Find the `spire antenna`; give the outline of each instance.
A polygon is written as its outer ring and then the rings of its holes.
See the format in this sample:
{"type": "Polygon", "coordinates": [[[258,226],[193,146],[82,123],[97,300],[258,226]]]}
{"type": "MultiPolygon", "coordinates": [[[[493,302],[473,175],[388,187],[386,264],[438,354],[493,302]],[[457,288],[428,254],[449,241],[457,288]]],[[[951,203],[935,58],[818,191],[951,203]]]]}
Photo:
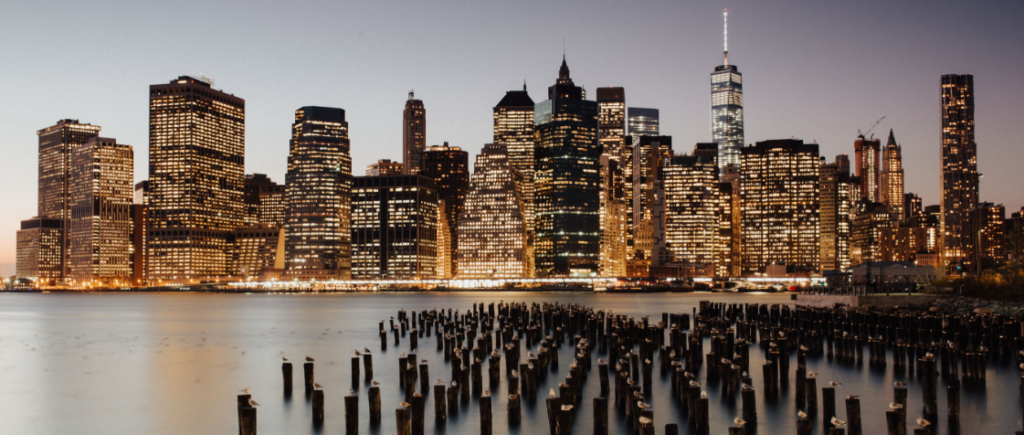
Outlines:
{"type": "Polygon", "coordinates": [[[566,35],[567,34],[563,33],[563,60],[565,59],[566,55],[566,35]]]}
{"type": "Polygon", "coordinates": [[[724,9],[723,16],[723,21],[724,25],[723,29],[724,35],[723,33],[724,39],[724,65],[727,66],[729,65],[728,60],[728,42],[727,19],[727,9],[724,9]]]}

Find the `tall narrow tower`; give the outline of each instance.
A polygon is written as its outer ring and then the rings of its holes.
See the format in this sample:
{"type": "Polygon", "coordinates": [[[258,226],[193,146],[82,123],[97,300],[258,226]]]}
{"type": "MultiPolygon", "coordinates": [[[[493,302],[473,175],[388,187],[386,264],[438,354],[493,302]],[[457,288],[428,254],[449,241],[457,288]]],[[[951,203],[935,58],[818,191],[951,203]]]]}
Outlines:
{"type": "Polygon", "coordinates": [[[403,174],[417,174],[422,165],[422,155],[426,147],[426,122],[424,105],[422,100],[415,99],[414,92],[410,91],[405,107],[403,117],[403,174]]]}
{"type": "Polygon", "coordinates": [[[902,166],[901,146],[896,143],[892,129],[890,131],[888,140],[883,153],[883,169],[881,177],[881,192],[882,202],[887,205],[890,213],[893,217],[894,221],[899,222],[904,220],[904,174],[902,166]]]}
{"type": "Polygon", "coordinates": [[[941,235],[943,250],[943,262],[948,265],[969,261],[973,244],[969,229],[970,225],[970,213],[978,206],[979,190],[979,175],[977,171],[977,148],[974,136],[974,120],[973,75],[960,75],[951,74],[941,76],[941,125],[942,129],[941,142],[941,235]]]}
{"type": "Polygon", "coordinates": [[[722,173],[735,172],[725,167],[739,168],[740,162],[740,150],[744,142],[742,75],[736,66],[729,64],[728,55],[727,30],[727,10],[723,13],[724,23],[724,64],[717,67],[711,75],[712,131],[713,141],[719,144],[719,151],[718,162],[722,173]]]}

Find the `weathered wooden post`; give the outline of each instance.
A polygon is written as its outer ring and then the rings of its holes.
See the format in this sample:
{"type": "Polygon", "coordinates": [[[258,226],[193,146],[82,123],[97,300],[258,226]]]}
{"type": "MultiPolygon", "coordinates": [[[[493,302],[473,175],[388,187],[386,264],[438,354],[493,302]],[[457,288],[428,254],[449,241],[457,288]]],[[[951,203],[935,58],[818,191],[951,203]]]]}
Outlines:
{"type": "MultiPolygon", "coordinates": [[[[396,426],[398,435],[411,435],[411,413],[409,409],[404,407],[396,408],[396,426]]],[[[398,336],[398,331],[395,330],[396,340],[398,336]]]]}
{"type": "Polygon", "coordinates": [[[593,400],[593,419],[594,435],[608,435],[608,410],[607,399],[604,397],[595,397],[593,400]]]}
{"type": "Polygon", "coordinates": [[[285,397],[290,397],[293,389],[293,368],[292,363],[287,361],[282,363],[283,387],[285,397]]]}
{"type": "Polygon", "coordinates": [[[752,388],[742,388],[741,394],[742,410],[742,418],[750,424],[754,424],[757,420],[755,390],[752,388]]]}
{"type": "Polygon", "coordinates": [[[905,387],[896,387],[894,390],[894,403],[902,406],[895,411],[898,416],[898,435],[906,435],[907,433],[906,427],[907,411],[908,397],[907,399],[908,391],[905,387]]]}
{"type": "Polygon", "coordinates": [[[728,434],[731,435],[745,435],[745,431],[743,427],[729,427],[728,430],[728,434]]]}
{"type": "Polygon", "coordinates": [[[446,405],[445,385],[441,384],[434,385],[435,422],[435,424],[438,424],[446,419],[447,414],[446,405]]]}
{"type": "Polygon", "coordinates": [[[853,396],[849,396],[846,400],[846,408],[847,424],[849,428],[849,435],[862,435],[862,422],[860,404],[859,399],[853,396]]]}
{"type": "Polygon", "coordinates": [[[358,434],[359,419],[358,402],[358,396],[352,395],[348,395],[344,397],[345,409],[345,414],[346,434],[358,434]]]}
{"type": "Polygon", "coordinates": [[[796,427],[797,431],[797,435],[812,435],[812,421],[805,419],[798,419],[796,427]]]}
{"type": "Polygon", "coordinates": [[[248,406],[240,410],[240,431],[242,435],[257,435],[257,409],[254,407],[248,406]]]}
{"type": "Polygon", "coordinates": [[[521,421],[521,396],[517,393],[513,394],[509,394],[508,398],[507,409],[508,418],[510,425],[517,426],[521,421]]]}
{"type": "Polygon", "coordinates": [[[366,379],[373,379],[373,369],[372,356],[368,353],[363,353],[363,362],[365,375],[366,379]]]}
{"type": "Polygon", "coordinates": [[[960,409],[960,395],[961,387],[959,379],[953,379],[947,382],[947,390],[948,419],[952,422],[959,421],[960,409]]]}
{"type": "Polygon", "coordinates": [[[369,413],[371,422],[378,423],[381,421],[381,394],[379,386],[372,386],[367,390],[369,413]]]}
{"type": "Polygon", "coordinates": [[[557,410],[556,425],[556,435],[571,435],[572,431],[573,414],[572,405],[563,405],[557,410]]]}
{"type": "Polygon", "coordinates": [[[556,431],[557,423],[557,415],[559,411],[561,406],[559,398],[555,397],[549,397],[546,401],[546,406],[549,425],[550,434],[555,435],[556,431]]]}
{"type": "Polygon", "coordinates": [[[702,397],[697,402],[698,409],[697,416],[698,434],[706,435],[710,435],[709,418],[709,401],[707,397],[702,397]]]}
{"type": "Polygon", "coordinates": [[[323,390],[317,389],[311,393],[312,420],[314,424],[321,424],[324,419],[324,394],[323,390]]]}
{"type": "Polygon", "coordinates": [[[480,423],[481,427],[481,435],[492,435],[492,422],[491,399],[491,395],[485,395],[479,398],[480,423]]]}
{"type": "Polygon", "coordinates": [[[815,415],[817,412],[817,399],[816,378],[808,378],[805,380],[806,406],[805,412],[809,415],[815,415]]]}
{"type": "Polygon", "coordinates": [[[412,395],[411,408],[411,427],[412,435],[423,435],[424,431],[425,409],[425,396],[419,393],[415,393],[412,395]]]}
{"type": "Polygon", "coordinates": [[[887,411],[886,414],[887,431],[887,435],[900,435],[900,426],[899,422],[900,418],[899,413],[892,411],[887,411]]]}
{"type": "Polygon", "coordinates": [[[353,387],[357,387],[359,383],[360,377],[360,356],[356,356],[351,358],[351,382],[353,387]]]}
{"type": "Polygon", "coordinates": [[[314,366],[313,362],[305,362],[303,366],[304,378],[305,389],[305,393],[307,396],[310,395],[314,388],[314,366]]]}
{"type": "Polygon", "coordinates": [[[447,406],[449,414],[454,416],[458,414],[458,407],[459,389],[455,384],[447,388],[447,400],[448,406],[447,406]]]}
{"type": "Polygon", "coordinates": [[[823,409],[824,413],[821,420],[823,421],[826,429],[832,428],[831,419],[836,416],[835,388],[831,387],[826,387],[822,389],[822,395],[823,409]]]}
{"type": "Polygon", "coordinates": [[[665,429],[665,435],[677,435],[679,434],[678,425],[673,423],[674,424],[666,424],[665,429]]]}

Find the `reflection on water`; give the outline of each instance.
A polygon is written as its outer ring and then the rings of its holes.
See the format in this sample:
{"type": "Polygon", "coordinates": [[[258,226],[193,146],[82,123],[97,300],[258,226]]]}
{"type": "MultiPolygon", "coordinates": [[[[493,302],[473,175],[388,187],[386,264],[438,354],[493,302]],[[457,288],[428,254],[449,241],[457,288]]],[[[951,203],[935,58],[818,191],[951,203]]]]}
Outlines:
{"type": "MultiPolygon", "coordinates": [[[[119,433],[174,434],[237,434],[235,395],[247,386],[258,403],[259,433],[344,434],[343,398],[351,388],[350,362],[354,349],[373,348],[375,377],[382,385],[383,423],[371,427],[366,398],[367,381],[356,387],[360,396],[360,433],[395,434],[395,411],[403,397],[398,388],[398,354],[408,351],[408,336],[396,349],[390,336],[388,350],[380,352],[376,325],[403,308],[409,311],[451,307],[466,311],[475,302],[513,301],[578,303],[637,317],[648,314],[656,321],[663,312],[691,313],[701,299],[739,303],[789,303],[787,295],[524,293],[463,293],[347,295],[233,295],[184,293],[144,294],[103,293],[99,294],[0,294],[0,434],[102,434],[119,433]],[[316,429],[311,420],[310,405],[302,391],[301,359],[307,355],[316,358],[316,381],[325,387],[325,425],[316,429]],[[289,399],[282,393],[280,361],[283,355],[296,362],[294,395],[289,399]]],[[[892,364],[884,371],[808,357],[808,368],[818,373],[819,387],[833,380],[844,384],[836,390],[840,419],[845,415],[842,397],[860,394],[865,434],[885,433],[884,415],[892,396],[892,381],[909,382],[909,426],[921,410],[921,386],[911,373],[893,378],[892,364]]],[[[1021,417],[1017,367],[1010,359],[990,362],[986,387],[964,385],[961,425],[969,433],[1014,433],[1021,417]]],[[[538,402],[522,401],[522,424],[513,428],[507,424],[505,384],[492,393],[494,434],[546,434],[547,420],[543,397],[567,375],[569,363],[563,363],[538,386],[538,402]]],[[[760,373],[754,373],[754,385],[758,390],[758,427],[747,427],[748,434],[795,434],[795,410],[792,384],[773,397],[763,394],[760,373]]],[[[440,426],[434,426],[432,390],[426,400],[426,433],[479,433],[479,416],[475,403],[459,403],[459,413],[440,426]]],[[[669,389],[668,375],[645,401],[652,404],[659,435],[667,423],[677,423],[685,435],[690,429],[669,389]]],[[[723,433],[740,411],[738,400],[724,398],[714,384],[705,386],[711,402],[711,433],[723,433]]],[[[575,420],[574,433],[591,433],[592,398],[599,394],[598,376],[591,372],[575,420]]],[[[429,360],[431,378],[448,378],[450,372],[432,338],[422,337],[418,357],[429,360]]],[[[945,384],[940,381],[938,434],[961,433],[945,421],[945,384]]],[[[610,399],[610,433],[628,433],[610,399]]],[[[759,347],[751,347],[750,367],[759,367],[764,360],[759,347]]],[[[559,361],[571,361],[571,346],[561,346],[559,361]]],[[[815,425],[815,434],[824,433],[821,423],[815,425]]],[[[594,358],[607,358],[595,349],[594,358]]]]}

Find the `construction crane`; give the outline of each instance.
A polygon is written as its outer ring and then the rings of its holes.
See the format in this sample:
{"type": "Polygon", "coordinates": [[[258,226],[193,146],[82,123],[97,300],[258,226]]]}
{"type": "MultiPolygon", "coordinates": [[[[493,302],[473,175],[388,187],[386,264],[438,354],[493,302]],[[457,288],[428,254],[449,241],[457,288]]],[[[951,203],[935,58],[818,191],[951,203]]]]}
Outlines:
{"type": "Polygon", "coordinates": [[[886,117],[887,116],[883,116],[875,122],[862,133],[860,129],[858,129],[858,137],[864,137],[880,124],[886,117]]]}

